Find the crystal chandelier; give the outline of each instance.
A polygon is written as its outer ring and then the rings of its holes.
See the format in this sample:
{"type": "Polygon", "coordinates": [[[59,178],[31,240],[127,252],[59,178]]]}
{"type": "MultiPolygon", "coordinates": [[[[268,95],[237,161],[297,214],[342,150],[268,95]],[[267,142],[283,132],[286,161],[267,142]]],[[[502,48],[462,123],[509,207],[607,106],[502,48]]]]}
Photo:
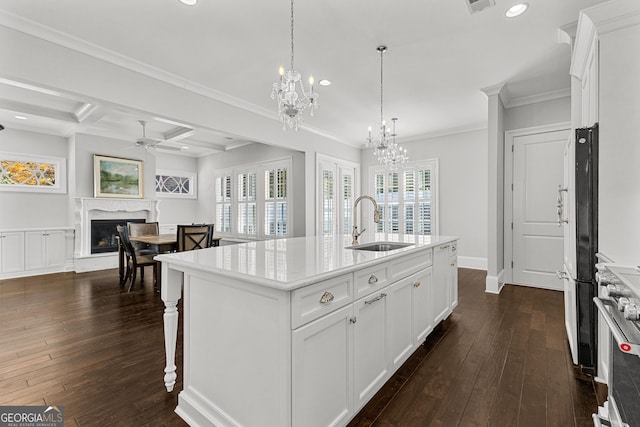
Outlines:
{"type": "Polygon", "coordinates": [[[280,79],[272,86],[271,98],[277,101],[278,105],[278,112],[280,119],[283,123],[283,130],[294,128],[297,132],[299,124],[302,120],[302,112],[308,107],[310,107],[310,115],[313,116],[314,110],[318,108],[317,102],[318,94],[314,92],[313,85],[314,81],[311,75],[309,79],[309,92],[306,91],[301,81],[301,74],[294,69],[294,1],[291,0],[291,58],[290,69],[286,71],[282,65],[279,69],[280,79]],[[300,95],[297,90],[299,86],[300,95]]]}
{"type": "Polygon", "coordinates": [[[376,49],[380,54],[380,121],[378,127],[378,137],[376,141],[372,136],[372,128],[370,125],[368,129],[369,134],[366,140],[366,147],[374,147],[373,155],[377,157],[379,163],[390,169],[395,169],[399,165],[405,163],[408,159],[406,149],[402,149],[395,141],[396,133],[396,124],[397,118],[392,118],[393,125],[393,129],[389,129],[383,114],[383,55],[387,50],[386,46],[380,46],[376,49]]]}

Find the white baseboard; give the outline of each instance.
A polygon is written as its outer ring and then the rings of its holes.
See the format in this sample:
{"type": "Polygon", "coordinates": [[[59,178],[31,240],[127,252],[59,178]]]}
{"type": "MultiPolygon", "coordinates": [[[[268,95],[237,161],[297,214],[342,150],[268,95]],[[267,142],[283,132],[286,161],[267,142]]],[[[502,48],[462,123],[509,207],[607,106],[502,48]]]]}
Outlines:
{"type": "Polygon", "coordinates": [[[473,257],[462,256],[458,256],[458,267],[465,268],[481,270],[487,270],[488,263],[487,258],[473,257]]]}
{"type": "Polygon", "coordinates": [[[486,288],[485,292],[495,294],[499,294],[504,286],[504,279],[503,277],[504,273],[504,269],[496,276],[491,276],[487,275],[486,280],[486,288]]]}
{"type": "Polygon", "coordinates": [[[113,253],[103,254],[97,254],[86,257],[79,257],[75,258],[75,272],[80,273],[116,268],[118,267],[118,252],[113,253]]]}

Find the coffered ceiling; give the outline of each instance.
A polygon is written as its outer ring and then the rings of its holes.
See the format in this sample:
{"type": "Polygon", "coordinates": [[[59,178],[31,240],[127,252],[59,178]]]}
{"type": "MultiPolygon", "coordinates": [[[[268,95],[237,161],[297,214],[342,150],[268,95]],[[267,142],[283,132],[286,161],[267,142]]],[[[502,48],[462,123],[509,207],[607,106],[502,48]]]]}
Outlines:
{"type": "MultiPolygon", "coordinates": [[[[503,83],[510,103],[569,95],[570,46],[558,42],[558,29],[577,20],[579,11],[603,0],[529,0],[530,9],[515,20],[503,17],[512,0],[495,0],[496,5],[471,15],[465,0],[409,0],[386,2],[379,0],[321,0],[295,3],[295,66],[305,76],[331,80],[331,86],[318,88],[320,108],[314,118],[305,118],[306,129],[354,147],[362,146],[367,128],[379,119],[380,73],[377,45],[389,46],[385,55],[384,106],[387,117],[398,117],[398,134],[401,141],[432,135],[486,127],[487,101],[481,89],[503,83]]],[[[0,26],[43,38],[123,66],[135,66],[136,71],[153,77],[160,75],[193,87],[234,107],[261,113],[277,126],[276,107],[270,96],[271,84],[276,81],[278,67],[289,63],[289,0],[237,0],[226,2],[202,0],[194,7],[183,6],[178,0],[55,0],[0,0],[0,26]]],[[[20,76],[0,75],[0,123],[7,127],[66,135],[79,131],[135,141],[143,132],[137,120],[147,120],[147,136],[163,141],[159,146],[178,148],[182,154],[200,156],[251,143],[250,139],[237,132],[229,133],[223,122],[214,127],[107,102],[20,80],[20,76]]],[[[2,61],[21,61],[25,52],[19,45],[2,54],[2,61]]]]}

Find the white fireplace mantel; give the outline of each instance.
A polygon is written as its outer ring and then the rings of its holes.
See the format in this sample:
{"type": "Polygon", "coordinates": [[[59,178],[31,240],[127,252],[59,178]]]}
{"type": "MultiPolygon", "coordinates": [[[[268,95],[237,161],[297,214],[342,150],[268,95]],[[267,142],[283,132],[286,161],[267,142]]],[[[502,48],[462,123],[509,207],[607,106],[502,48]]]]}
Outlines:
{"type": "Polygon", "coordinates": [[[144,219],[148,222],[157,221],[159,216],[158,200],[143,199],[85,198],[76,198],[75,202],[74,218],[76,237],[76,245],[74,254],[76,259],[88,257],[92,257],[91,250],[91,238],[90,234],[91,226],[91,220],[96,219],[144,219]]]}

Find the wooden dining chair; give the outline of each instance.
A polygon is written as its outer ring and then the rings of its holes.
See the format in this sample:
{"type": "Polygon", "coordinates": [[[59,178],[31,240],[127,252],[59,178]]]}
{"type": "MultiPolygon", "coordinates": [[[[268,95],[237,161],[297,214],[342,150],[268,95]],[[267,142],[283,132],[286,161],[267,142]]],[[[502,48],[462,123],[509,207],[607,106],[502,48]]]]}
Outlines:
{"type": "MultiPolygon", "coordinates": [[[[133,237],[147,235],[159,235],[159,222],[147,222],[143,223],[133,222],[127,222],[128,235],[133,237]]],[[[158,252],[152,249],[150,245],[146,243],[140,242],[131,242],[134,249],[138,254],[145,255],[158,254],[158,252]]]]}
{"type": "Polygon", "coordinates": [[[127,227],[118,225],[116,227],[120,241],[120,243],[123,247],[125,255],[126,270],[123,281],[121,281],[120,286],[123,287],[130,278],[131,282],[128,288],[128,292],[130,292],[136,280],[138,267],[140,268],[141,284],[144,279],[144,268],[148,266],[153,266],[153,274],[154,288],[158,288],[160,262],[153,259],[153,254],[147,255],[138,254],[134,249],[131,241],[130,241],[127,227]]]}
{"type": "Polygon", "coordinates": [[[212,240],[214,229],[214,224],[193,224],[189,225],[177,225],[177,252],[194,250],[207,248],[212,246],[212,240]]]}

